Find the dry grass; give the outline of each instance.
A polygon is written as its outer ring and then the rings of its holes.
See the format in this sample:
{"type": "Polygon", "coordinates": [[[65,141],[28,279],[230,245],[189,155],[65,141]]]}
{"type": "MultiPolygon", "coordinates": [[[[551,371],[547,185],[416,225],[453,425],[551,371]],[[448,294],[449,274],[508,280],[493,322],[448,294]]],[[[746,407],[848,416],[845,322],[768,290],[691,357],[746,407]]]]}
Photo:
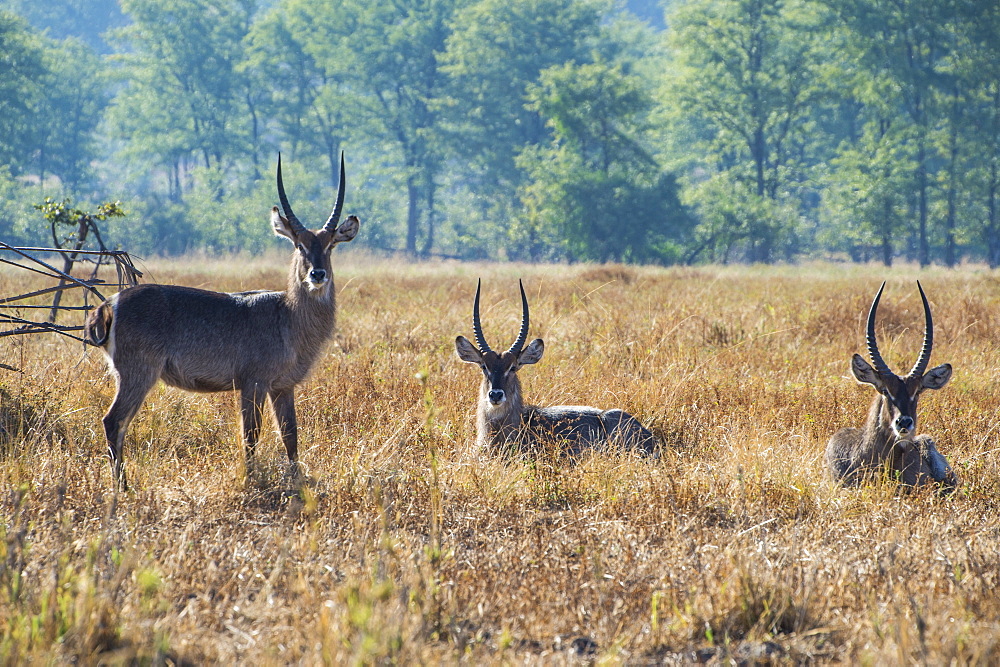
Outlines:
{"type": "MultiPolygon", "coordinates": [[[[387,263],[341,252],[337,276],[340,333],[298,396],[301,456],[310,478],[300,495],[283,493],[283,451],[274,435],[260,447],[261,474],[245,481],[234,395],[194,395],[160,385],[154,390],[129,432],[125,455],[135,492],[114,497],[99,424],[113,393],[99,354],[50,335],[0,341],[0,361],[22,371],[0,373],[0,662],[330,663],[807,661],[989,663],[1000,662],[1000,475],[997,444],[1000,301],[997,274],[970,268],[950,272],[837,266],[690,269],[387,263]],[[456,334],[470,335],[471,302],[477,277],[484,277],[483,319],[488,339],[506,346],[516,333],[519,311],[516,278],[524,278],[532,309],[532,334],[546,339],[546,358],[522,373],[528,399],[538,403],[583,403],[628,409],[664,435],[667,449],[659,462],[598,455],[575,467],[490,460],[474,451],[473,401],[480,375],[453,354],[456,334]],[[821,461],[826,440],[835,429],[860,422],[872,395],[847,376],[850,354],[863,349],[863,317],[881,278],[890,279],[880,312],[883,351],[891,366],[905,371],[918,353],[922,315],[913,279],[919,276],[932,302],[937,333],[932,363],[951,362],[957,371],[950,386],[923,399],[920,419],[965,483],[951,498],[923,492],[899,496],[887,485],[844,491],[828,483],[821,461]]],[[[284,286],[283,259],[257,261],[147,265],[158,280],[233,290],[284,286]]],[[[0,273],[0,294],[20,292],[24,277],[0,273]]]]}

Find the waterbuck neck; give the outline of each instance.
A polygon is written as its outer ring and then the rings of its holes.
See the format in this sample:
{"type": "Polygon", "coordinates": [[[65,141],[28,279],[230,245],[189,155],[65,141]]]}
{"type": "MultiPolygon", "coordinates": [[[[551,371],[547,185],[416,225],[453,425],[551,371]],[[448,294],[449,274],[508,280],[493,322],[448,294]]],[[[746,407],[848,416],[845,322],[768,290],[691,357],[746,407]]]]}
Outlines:
{"type": "Polygon", "coordinates": [[[895,435],[892,428],[892,407],[888,399],[879,393],[872,402],[862,430],[858,453],[860,457],[872,463],[888,460],[892,461],[892,467],[897,467],[900,451],[895,445],[895,435]]]}
{"type": "Polygon", "coordinates": [[[288,276],[284,300],[295,323],[292,329],[300,350],[310,350],[314,355],[318,353],[321,346],[332,336],[336,318],[335,288],[332,274],[320,288],[311,288],[304,279],[308,268],[299,253],[295,251],[288,276]]]}
{"type": "Polygon", "coordinates": [[[489,399],[490,383],[485,377],[481,384],[477,418],[477,431],[480,448],[485,446],[500,447],[513,441],[521,428],[524,409],[521,385],[516,373],[509,373],[504,388],[505,400],[498,405],[493,405],[489,399]]]}

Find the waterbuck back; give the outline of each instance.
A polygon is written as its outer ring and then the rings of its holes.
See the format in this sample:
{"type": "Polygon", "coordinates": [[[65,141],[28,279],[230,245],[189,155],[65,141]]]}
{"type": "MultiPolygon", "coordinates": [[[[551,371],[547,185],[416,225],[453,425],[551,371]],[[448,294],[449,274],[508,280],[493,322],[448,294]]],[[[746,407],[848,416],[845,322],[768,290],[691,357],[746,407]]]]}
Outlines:
{"type": "Polygon", "coordinates": [[[517,339],[507,351],[499,354],[490,348],[482,332],[479,310],[481,280],[476,291],[473,313],[474,345],[463,336],[458,336],[455,343],[458,356],[462,361],[478,365],[484,374],[477,409],[477,443],[480,448],[491,453],[509,453],[538,454],[546,445],[558,447],[562,454],[575,456],[592,449],[609,449],[632,450],[647,455],[655,455],[657,439],[635,417],[619,409],[603,410],[588,406],[563,406],[539,407],[524,404],[518,372],[522,367],[540,361],[544,351],[543,339],[535,339],[525,347],[529,325],[529,307],[522,283],[520,287],[522,306],[522,323],[517,339]]]}
{"type": "Polygon", "coordinates": [[[874,298],[868,317],[866,339],[872,365],[857,354],[853,355],[851,370],[858,382],[872,386],[877,392],[862,428],[843,428],[833,435],[828,444],[825,456],[828,468],[834,481],[850,486],[859,484],[866,479],[884,475],[908,488],[928,484],[939,484],[944,491],[958,487],[958,479],[930,436],[917,434],[917,401],[924,390],[938,390],[946,385],[952,374],[952,367],[947,363],[926,371],[933,345],[933,326],[930,307],[919,281],[918,288],[923,304],[925,320],[924,344],[917,362],[905,377],[898,376],[891,371],[879,353],[875,332],[875,317],[885,282],[874,298]]]}
{"type": "Polygon", "coordinates": [[[180,286],[147,284],[129,288],[111,297],[89,315],[84,332],[89,343],[103,349],[116,384],[116,394],[103,422],[115,484],[127,489],[122,450],[127,427],[158,378],[170,385],[195,392],[240,391],[242,427],[249,468],[252,464],[254,449],[259,437],[264,404],[269,400],[292,468],[297,461],[297,427],[294,404],[294,389],[311,370],[334,331],[336,307],[330,252],[337,243],[352,241],[359,229],[359,218],[352,216],[338,226],[346,187],[343,155],[337,201],[325,225],[312,232],[295,217],[284,192],[279,155],[276,177],[281,210],[275,205],[270,216],[274,232],[295,244],[285,290],[224,293],[180,286]]]}

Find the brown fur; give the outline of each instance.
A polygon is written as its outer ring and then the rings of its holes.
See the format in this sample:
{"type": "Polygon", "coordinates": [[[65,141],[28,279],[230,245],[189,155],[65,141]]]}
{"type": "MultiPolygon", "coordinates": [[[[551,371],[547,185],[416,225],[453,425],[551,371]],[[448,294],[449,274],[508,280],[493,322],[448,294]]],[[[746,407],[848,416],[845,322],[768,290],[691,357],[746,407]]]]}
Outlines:
{"type": "MultiPolygon", "coordinates": [[[[338,212],[324,228],[315,232],[303,228],[289,211],[286,218],[274,207],[271,221],[276,233],[289,239],[295,246],[285,292],[262,291],[223,293],[172,285],[139,285],[116,294],[92,313],[85,328],[88,341],[103,348],[116,383],[116,394],[103,422],[115,482],[127,489],[123,461],[123,442],[127,428],[157,378],[172,386],[196,392],[239,391],[243,434],[249,468],[260,432],[265,402],[269,401],[290,462],[297,462],[297,428],[293,389],[306,377],[334,332],[336,307],[330,251],[338,243],[353,240],[360,223],[354,215],[334,230],[338,212]]],[[[279,163],[279,192],[284,202],[279,163]]]]}
{"type": "Polygon", "coordinates": [[[546,444],[557,446],[562,454],[576,456],[587,450],[614,447],[624,450],[634,450],[646,455],[655,455],[656,437],[630,414],[618,409],[607,411],[588,406],[561,406],[541,407],[525,405],[517,372],[522,366],[539,362],[544,350],[543,340],[536,339],[523,349],[498,354],[491,350],[483,352],[461,335],[456,340],[456,350],[461,360],[479,365],[484,374],[477,410],[477,443],[480,449],[494,454],[511,452],[535,454],[546,444]],[[492,401],[489,394],[498,391],[503,395],[499,404],[492,401]]]}
{"type": "Polygon", "coordinates": [[[635,417],[619,409],[605,410],[587,406],[559,406],[541,407],[524,404],[520,382],[515,372],[508,374],[504,389],[507,398],[501,406],[493,406],[489,400],[490,382],[484,378],[477,407],[477,446],[483,451],[493,454],[517,454],[538,455],[547,445],[559,447],[559,454],[576,457],[590,450],[606,450],[611,447],[627,450],[634,450],[646,455],[654,455],[657,439],[635,417]]]}
{"type": "Polygon", "coordinates": [[[875,327],[878,305],[885,286],[885,281],[876,294],[867,317],[866,344],[874,366],[858,354],[852,355],[851,372],[859,383],[870,385],[878,394],[872,404],[862,428],[846,428],[834,433],[824,455],[833,480],[850,486],[882,473],[907,488],[934,482],[949,490],[957,486],[958,480],[945,459],[937,450],[933,439],[925,435],[915,436],[918,427],[917,410],[919,398],[925,390],[939,390],[952,378],[951,364],[943,364],[927,370],[933,346],[933,325],[931,308],[919,280],[917,284],[923,306],[925,323],[923,347],[913,368],[903,378],[892,372],[879,352],[875,327]]]}
{"type": "Polygon", "coordinates": [[[947,383],[952,373],[951,365],[945,364],[934,368],[927,372],[902,378],[888,371],[877,372],[859,355],[853,355],[852,371],[859,383],[869,384],[879,392],[872,403],[862,429],[844,428],[835,433],[829,441],[825,455],[828,468],[834,481],[853,486],[873,477],[883,474],[907,487],[936,483],[948,491],[958,486],[958,480],[945,458],[938,452],[934,440],[927,435],[913,436],[917,428],[917,403],[925,389],[939,389],[947,383]],[[911,419],[905,435],[898,434],[892,425],[903,418],[911,419]]]}
{"type": "Polygon", "coordinates": [[[892,412],[887,399],[880,395],[874,399],[862,428],[845,428],[837,431],[829,441],[825,456],[832,478],[846,486],[856,486],[864,481],[883,475],[907,487],[938,483],[945,489],[954,489],[960,483],[945,459],[937,450],[934,440],[928,435],[917,436],[911,441],[897,442],[891,427],[892,412]]]}

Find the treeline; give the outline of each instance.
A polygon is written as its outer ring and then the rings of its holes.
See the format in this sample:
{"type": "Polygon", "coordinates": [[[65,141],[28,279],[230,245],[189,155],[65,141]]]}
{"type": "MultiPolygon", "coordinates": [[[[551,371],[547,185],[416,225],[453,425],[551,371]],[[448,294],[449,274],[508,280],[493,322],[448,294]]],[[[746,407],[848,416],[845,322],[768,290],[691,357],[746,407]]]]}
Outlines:
{"type": "Polygon", "coordinates": [[[134,252],[234,251],[270,248],[266,213],[275,202],[274,165],[281,151],[287,189],[299,217],[318,225],[332,206],[340,150],[346,151],[349,178],[348,207],[365,221],[358,243],[411,255],[527,260],[656,262],[781,261],[809,257],[952,264],[966,259],[1000,265],[1000,3],[958,0],[671,0],[661,13],[653,0],[622,5],[609,0],[175,0],[0,0],[0,239],[43,242],[46,227],[32,205],[48,196],[86,202],[121,200],[130,217],[110,223],[109,239],[134,252]],[[664,18],[660,30],[636,16],[664,18]]]}

